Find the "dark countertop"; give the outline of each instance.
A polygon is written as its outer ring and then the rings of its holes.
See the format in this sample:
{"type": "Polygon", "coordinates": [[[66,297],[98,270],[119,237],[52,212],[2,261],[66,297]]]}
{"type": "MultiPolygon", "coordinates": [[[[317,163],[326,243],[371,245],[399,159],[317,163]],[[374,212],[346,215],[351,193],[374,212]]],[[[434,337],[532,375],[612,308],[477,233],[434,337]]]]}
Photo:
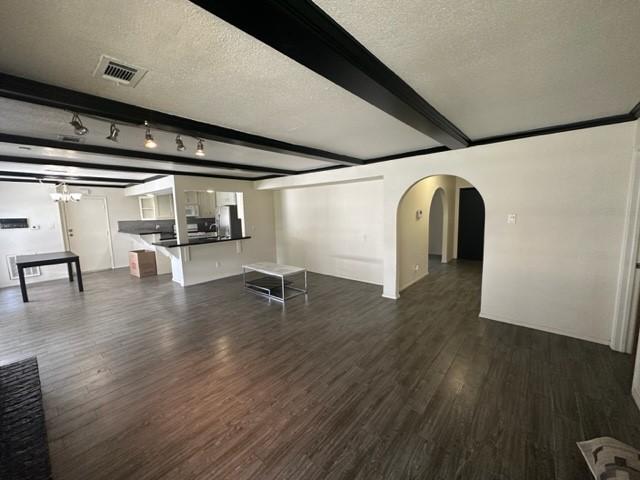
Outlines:
{"type": "Polygon", "coordinates": [[[168,232],[156,231],[158,230],[150,231],[145,231],[133,232],[122,230],[118,230],[119,233],[127,233],[137,235],[151,235],[155,234],[162,235],[160,234],[165,234],[168,232]]]}
{"type": "Polygon", "coordinates": [[[252,236],[243,236],[241,237],[237,237],[229,238],[231,237],[213,238],[204,238],[200,239],[194,238],[189,240],[185,243],[180,243],[176,240],[170,240],[155,242],[152,243],[152,245],[165,247],[168,248],[182,247],[198,245],[204,244],[219,243],[246,239],[250,239],[252,236]]]}

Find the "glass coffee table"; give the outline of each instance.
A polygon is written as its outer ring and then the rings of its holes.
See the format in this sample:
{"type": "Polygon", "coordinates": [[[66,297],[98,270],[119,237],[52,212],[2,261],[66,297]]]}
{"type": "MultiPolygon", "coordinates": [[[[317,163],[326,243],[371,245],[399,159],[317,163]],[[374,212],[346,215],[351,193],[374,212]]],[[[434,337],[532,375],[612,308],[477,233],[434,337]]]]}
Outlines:
{"type": "Polygon", "coordinates": [[[244,288],[260,295],[279,302],[284,303],[291,298],[308,293],[307,272],[306,268],[279,264],[268,262],[258,262],[250,264],[243,265],[243,280],[244,288]],[[294,285],[295,280],[299,278],[304,275],[304,289],[294,285]],[[253,275],[253,279],[248,277],[251,272],[263,274],[259,276],[253,275]]]}

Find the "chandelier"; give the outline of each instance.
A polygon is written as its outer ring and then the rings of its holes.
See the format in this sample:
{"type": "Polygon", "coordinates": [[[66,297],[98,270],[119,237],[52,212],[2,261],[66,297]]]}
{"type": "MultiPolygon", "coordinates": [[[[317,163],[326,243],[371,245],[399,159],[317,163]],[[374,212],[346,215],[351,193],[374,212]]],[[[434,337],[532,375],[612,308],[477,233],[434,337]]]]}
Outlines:
{"type": "Polygon", "coordinates": [[[55,202],[61,202],[65,203],[72,202],[79,202],[83,194],[79,193],[69,193],[68,186],[64,183],[62,183],[58,186],[60,190],[50,194],[51,199],[55,202]]]}

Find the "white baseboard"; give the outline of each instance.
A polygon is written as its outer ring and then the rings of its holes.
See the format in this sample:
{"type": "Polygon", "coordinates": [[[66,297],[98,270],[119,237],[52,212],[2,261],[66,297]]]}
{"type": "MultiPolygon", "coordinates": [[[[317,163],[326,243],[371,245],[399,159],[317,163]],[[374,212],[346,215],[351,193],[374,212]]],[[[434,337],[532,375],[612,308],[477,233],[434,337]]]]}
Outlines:
{"type": "Polygon", "coordinates": [[[390,299],[393,300],[397,300],[399,297],[399,295],[395,296],[389,295],[383,293],[382,296],[384,298],[390,299]]]}
{"type": "Polygon", "coordinates": [[[485,311],[481,311],[479,315],[481,317],[496,321],[534,329],[579,339],[609,346],[610,342],[609,338],[604,339],[595,337],[580,335],[575,334],[575,333],[549,326],[536,324],[530,324],[532,323],[518,321],[489,313],[485,311]]]}
{"type": "Polygon", "coordinates": [[[333,273],[327,273],[315,270],[308,269],[308,273],[314,273],[327,276],[330,276],[342,279],[370,284],[372,285],[383,286],[382,282],[365,279],[352,277],[344,275],[340,275],[333,273]]]}
{"type": "Polygon", "coordinates": [[[422,274],[418,277],[409,282],[409,283],[405,285],[400,288],[400,291],[402,291],[408,288],[419,281],[425,278],[429,273],[427,270],[426,272],[422,274]]]}

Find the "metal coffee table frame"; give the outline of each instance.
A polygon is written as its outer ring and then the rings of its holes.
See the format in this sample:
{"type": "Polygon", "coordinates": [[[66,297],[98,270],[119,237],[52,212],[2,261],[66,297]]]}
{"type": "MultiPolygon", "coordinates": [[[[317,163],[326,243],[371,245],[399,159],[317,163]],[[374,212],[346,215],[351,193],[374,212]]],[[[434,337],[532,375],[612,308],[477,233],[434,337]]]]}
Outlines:
{"type": "Polygon", "coordinates": [[[283,265],[267,262],[262,262],[253,264],[243,265],[243,282],[244,288],[264,297],[283,303],[291,299],[300,295],[306,295],[308,291],[307,271],[306,268],[283,265]],[[304,274],[304,288],[296,287],[292,285],[293,281],[286,279],[299,274],[304,274]],[[261,277],[257,279],[247,280],[247,272],[256,272],[264,274],[267,277],[261,277]],[[280,280],[277,282],[264,282],[269,277],[280,280]],[[274,295],[274,291],[281,290],[281,295],[274,295]],[[287,295],[287,290],[296,292],[291,294],[287,295]]]}

